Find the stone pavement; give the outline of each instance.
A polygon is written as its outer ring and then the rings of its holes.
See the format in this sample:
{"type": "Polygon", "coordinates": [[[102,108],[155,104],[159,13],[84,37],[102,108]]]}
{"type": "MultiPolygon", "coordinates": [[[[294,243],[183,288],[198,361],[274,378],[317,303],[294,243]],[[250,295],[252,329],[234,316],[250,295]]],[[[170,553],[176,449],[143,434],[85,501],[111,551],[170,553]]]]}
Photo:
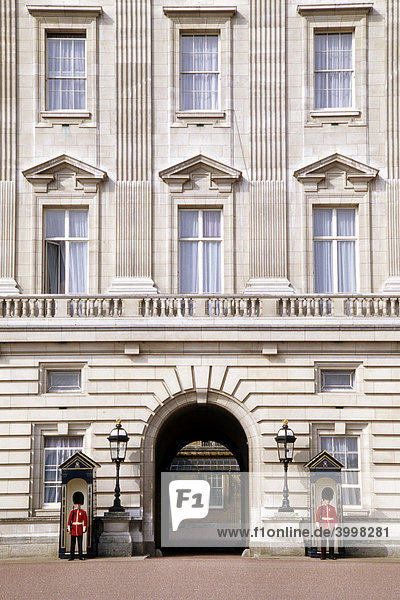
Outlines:
{"type": "Polygon", "coordinates": [[[212,597],[218,600],[321,600],[394,600],[399,598],[400,580],[400,561],[386,559],[348,559],[322,562],[317,559],[297,558],[251,559],[234,556],[201,556],[168,557],[144,560],[140,558],[98,559],[71,562],[56,559],[40,560],[4,560],[0,562],[0,600],[203,600],[212,597]]]}

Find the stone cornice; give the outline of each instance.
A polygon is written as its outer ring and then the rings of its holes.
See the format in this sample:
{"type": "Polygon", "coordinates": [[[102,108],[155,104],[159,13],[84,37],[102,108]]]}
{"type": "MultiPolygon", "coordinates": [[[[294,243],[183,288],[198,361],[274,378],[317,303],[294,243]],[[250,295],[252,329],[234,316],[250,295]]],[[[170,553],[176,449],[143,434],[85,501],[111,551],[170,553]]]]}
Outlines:
{"type": "Polygon", "coordinates": [[[217,16],[229,17],[230,18],[236,14],[237,10],[237,6],[164,6],[163,11],[166,16],[171,18],[185,16],[195,16],[199,17],[212,15],[217,16]]]}
{"type": "Polygon", "coordinates": [[[87,16],[96,17],[102,14],[103,10],[101,6],[67,6],[33,5],[26,6],[28,11],[34,18],[50,16],[87,16]]]}
{"type": "Polygon", "coordinates": [[[347,2],[343,3],[331,2],[333,3],[309,4],[301,4],[297,6],[297,11],[300,15],[305,16],[314,14],[330,12],[339,13],[368,14],[373,8],[373,2],[364,2],[360,3],[354,2],[347,2]]]}

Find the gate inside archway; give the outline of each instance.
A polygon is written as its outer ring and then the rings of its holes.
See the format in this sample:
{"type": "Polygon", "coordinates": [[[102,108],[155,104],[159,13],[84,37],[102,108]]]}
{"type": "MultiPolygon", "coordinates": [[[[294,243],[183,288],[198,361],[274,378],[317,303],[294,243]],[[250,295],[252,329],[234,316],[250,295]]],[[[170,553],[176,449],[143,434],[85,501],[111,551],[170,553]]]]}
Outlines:
{"type": "MultiPolygon", "coordinates": [[[[249,462],[247,437],[238,419],[224,408],[215,404],[200,405],[194,404],[177,410],[165,421],[158,433],[155,450],[156,484],[156,517],[155,538],[157,548],[162,548],[161,531],[161,473],[170,472],[206,473],[205,478],[210,484],[210,508],[222,509],[226,501],[224,487],[224,472],[248,472],[249,462]]],[[[248,508],[248,495],[244,491],[239,497],[239,511],[242,521],[246,520],[248,508]]],[[[199,551],[195,545],[185,551],[199,551]]]]}

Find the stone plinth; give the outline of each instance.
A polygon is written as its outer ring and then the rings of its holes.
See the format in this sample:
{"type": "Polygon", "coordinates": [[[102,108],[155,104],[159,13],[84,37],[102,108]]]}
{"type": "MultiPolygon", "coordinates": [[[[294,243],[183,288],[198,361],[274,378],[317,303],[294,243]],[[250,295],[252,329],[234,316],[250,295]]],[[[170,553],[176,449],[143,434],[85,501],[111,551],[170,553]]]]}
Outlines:
{"type": "Polygon", "coordinates": [[[125,511],[120,513],[112,512],[106,512],[102,518],[104,529],[100,537],[98,547],[98,556],[132,556],[132,551],[133,547],[132,540],[129,530],[131,516],[125,511]]]}

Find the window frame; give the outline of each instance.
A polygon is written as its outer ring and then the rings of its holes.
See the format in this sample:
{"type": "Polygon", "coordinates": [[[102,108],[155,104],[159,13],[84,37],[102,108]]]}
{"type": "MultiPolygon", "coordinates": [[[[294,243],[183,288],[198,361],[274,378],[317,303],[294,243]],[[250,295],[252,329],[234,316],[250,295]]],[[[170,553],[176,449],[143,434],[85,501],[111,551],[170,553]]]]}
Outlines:
{"type": "Polygon", "coordinates": [[[47,287],[47,247],[48,243],[65,242],[65,291],[54,293],[52,295],[88,295],[90,276],[90,263],[89,259],[90,247],[89,212],[89,208],[79,208],[71,206],[66,208],[61,206],[59,207],[51,206],[53,207],[46,207],[43,213],[42,227],[43,235],[43,285],[44,293],[48,294],[47,287]],[[46,214],[51,211],[65,211],[64,229],[64,233],[69,232],[70,211],[85,211],[87,214],[87,237],[82,237],[56,236],[51,238],[47,238],[46,231],[46,214]],[[69,290],[69,269],[70,261],[69,250],[71,242],[85,242],[87,250],[86,253],[86,267],[87,271],[86,284],[86,291],[82,292],[75,292],[71,293],[69,290]]]}
{"type": "MultiPolygon", "coordinates": [[[[343,477],[342,480],[342,490],[348,488],[355,488],[359,489],[360,500],[360,504],[345,504],[343,500],[343,495],[342,493],[343,509],[361,509],[363,505],[363,501],[362,474],[361,465],[360,442],[360,435],[354,434],[347,434],[347,433],[343,435],[331,434],[320,434],[318,438],[318,445],[319,451],[322,451],[322,446],[321,442],[322,438],[329,438],[333,439],[344,438],[353,438],[357,440],[357,461],[358,465],[357,469],[349,469],[345,467],[342,469],[341,473],[356,472],[358,473],[358,484],[353,484],[343,483],[343,477]]],[[[343,454],[347,455],[347,448],[343,454]]],[[[334,452],[330,453],[336,458],[334,452]]]]}
{"type": "Polygon", "coordinates": [[[359,288],[359,231],[358,206],[328,205],[318,205],[312,205],[312,254],[313,276],[313,293],[320,294],[346,294],[351,295],[357,293],[359,288]],[[315,242],[319,241],[332,242],[332,264],[333,290],[329,292],[315,292],[315,242]],[[339,283],[338,274],[338,241],[355,241],[355,290],[350,292],[338,292],[339,283]],[[332,235],[328,236],[314,236],[314,214],[316,210],[332,210],[332,235]],[[337,231],[337,210],[354,210],[354,226],[355,236],[338,236],[337,231]]]}
{"type": "Polygon", "coordinates": [[[45,100],[46,112],[64,112],[79,113],[87,111],[88,97],[88,80],[87,65],[88,67],[87,58],[87,42],[86,33],[75,32],[66,34],[62,32],[54,32],[46,31],[46,65],[45,78],[46,82],[45,95],[45,100]],[[85,63],[85,73],[84,77],[78,77],[68,76],[52,77],[49,76],[49,66],[48,39],[85,39],[85,45],[84,59],[85,63]],[[85,104],[84,108],[62,109],[64,108],[52,109],[49,108],[49,80],[70,80],[74,81],[77,79],[85,81],[85,104]],[[69,38],[65,36],[70,36],[69,38]]]}
{"type": "Polygon", "coordinates": [[[320,368],[320,381],[319,383],[321,392],[325,393],[334,392],[334,393],[341,392],[355,391],[355,380],[356,376],[355,369],[335,368],[320,368]],[[324,378],[327,373],[350,373],[350,383],[348,387],[342,386],[336,386],[332,385],[330,386],[324,383],[324,378]]]}
{"type": "Polygon", "coordinates": [[[354,99],[355,77],[354,43],[354,30],[347,31],[344,29],[337,31],[324,31],[314,30],[314,50],[313,89],[313,112],[322,111],[350,111],[354,109],[354,99]],[[348,34],[350,33],[352,37],[351,50],[351,69],[324,69],[316,70],[316,36],[326,36],[338,34],[340,37],[344,34],[348,34]],[[351,102],[349,106],[331,107],[326,106],[322,107],[316,107],[316,74],[320,72],[328,74],[331,73],[336,73],[351,72],[351,102]]]}
{"type": "Polygon", "coordinates": [[[37,58],[36,89],[35,99],[36,127],[51,127],[55,124],[75,124],[81,127],[95,127],[97,122],[97,97],[98,91],[97,87],[98,75],[98,35],[97,20],[103,12],[102,7],[96,6],[29,6],[25,7],[35,20],[34,49],[34,54],[37,58]],[[48,33],[62,33],[67,34],[84,33],[86,38],[86,49],[85,53],[86,65],[86,109],[66,110],[47,110],[47,37],[48,33]]]}
{"type": "Polygon", "coordinates": [[[367,37],[368,15],[373,7],[373,3],[365,3],[361,4],[349,3],[342,6],[336,5],[331,7],[325,4],[299,5],[296,10],[303,18],[303,60],[304,102],[304,125],[309,128],[333,123],[342,124],[350,124],[354,126],[366,126],[368,90],[367,85],[368,61],[368,50],[367,37]],[[315,96],[314,85],[314,49],[315,33],[347,33],[353,31],[353,66],[354,70],[353,87],[353,107],[349,108],[328,109],[315,109],[314,100],[315,96]]]}
{"type": "MultiPolygon", "coordinates": [[[[219,33],[206,32],[204,33],[195,32],[197,33],[181,32],[179,43],[180,47],[179,56],[179,67],[180,71],[179,82],[179,108],[180,112],[195,113],[201,113],[218,112],[220,108],[221,80],[221,76],[220,65],[221,61],[220,44],[220,37],[219,33]],[[183,37],[212,37],[217,37],[217,71],[184,71],[182,63],[183,56],[182,41],[183,37]],[[193,108],[183,109],[183,85],[182,80],[184,75],[187,74],[195,75],[198,74],[206,75],[211,74],[217,75],[217,104],[216,108],[207,108],[203,109],[197,108],[193,108]]],[[[194,91],[192,88],[191,92],[194,96],[194,91]]]]}
{"type": "Polygon", "coordinates": [[[183,294],[200,295],[206,295],[223,294],[224,270],[224,231],[223,212],[222,208],[205,207],[199,208],[192,208],[180,207],[178,211],[178,291],[179,295],[184,293],[180,291],[180,278],[181,274],[180,267],[180,252],[181,242],[198,242],[198,274],[199,292],[186,292],[183,294]],[[203,235],[196,238],[181,238],[180,233],[180,212],[199,212],[198,225],[198,231],[203,233],[203,212],[219,212],[220,216],[220,238],[203,237],[203,235]],[[220,292],[203,292],[204,282],[204,275],[203,252],[204,242],[209,241],[216,241],[220,242],[220,292]]]}
{"type": "Polygon", "coordinates": [[[163,6],[164,15],[170,19],[169,36],[168,42],[170,50],[168,54],[169,67],[168,72],[169,102],[171,108],[170,113],[170,127],[186,127],[190,124],[208,124],[217,127],[232,127],[232,121],[232,33],[231,20],[236,13],[236,7],[202,6],[191,7],[187,6],[178,7],[174,6],[163,6]],[[218,88],[219,110],[181,110],[181,37],[186,34],[190,35],[218,35],[219,84],[218,88]]]}
{"type": "Polygon", "coordinates": [[[82,373],[81,369],[71,369],[73,368],[65,369],[50,369],[52,368],[46,370],[46,393],[61,393],[82,392],[82,373]],[[51,375],[55,373],[63,374],[68,373],[74,373],[78,374],[78,385],[75,387],[58,387],[50,384],[51,375]]]}
{"type": "MultiPolygon", "coordinates": [[[[46,486],[46,444],[45,440],[48,438],[71,438],[80,437],[82,442],[80,446],[72,449],[73,450],[70,455],[71,456],[78,451],[82,452],[84,447],[84,435],[80,434],[74,435],[69,433],[66,435],[62,435],[58,434],[54,435],[48,434],[43,435],[43,447],[42,470],[42,499],[43,497],[42,508],[45,509],[56,509],[60,507],[61,502],[58,501],[54,502],[45,502],[46,486]]],[[[60,474],[59,472],[59,468],[56,468],[56,478],[55,483],[51,486],[61,490],[61,481],[59,478],[60,474]]],[[[60,446],[55,447],[58,452],[60,446]]],[[[57,497],[57,491],[56,494],[57,497]]]]}

